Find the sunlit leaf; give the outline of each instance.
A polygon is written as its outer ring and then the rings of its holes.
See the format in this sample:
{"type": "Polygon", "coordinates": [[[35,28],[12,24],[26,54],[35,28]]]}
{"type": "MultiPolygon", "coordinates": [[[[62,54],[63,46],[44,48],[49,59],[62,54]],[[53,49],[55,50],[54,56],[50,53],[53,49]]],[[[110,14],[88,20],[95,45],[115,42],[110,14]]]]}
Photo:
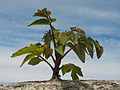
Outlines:
{"type": "Polygon", "coordinates": [[[40,44],[40,46],[37,44],[33,44],[29,46],[27,46],[25,47],[20,49],[14,53],[13,53],[11,57],[13,58],[21,55],[28,54],[39,54],[39,55],[43,53],[44,49],[43,46],[42,48],[40,44]]]}
{"type": "Polygon", "coordinates": [[[29,65],[33,65],[33,66],[38,64],[43,60],[37,57],[35,57],[31,59],[28,63],[29,65]]]}
{"type": "Polygon", "coordinates": [[[74,48],[74,45],[70,42],[68,42],[67,45],[69,47],[72,49],[74,48]]]}
{"type": "Polygon", "coordinates": [[[17,52],[13,53],[11,57],[13,58],[17,56],[19,56],[25,54],[31,53],[35,52],[35,51],[37,47],[36,45],[29,45],[31,46],[27,46],[23,48],[18,50],[17,52]]]}
{"type": "Polygon", "coordinates": [[[55,29],[54,31],[53,29],[54,36],[57,41],[58,41],[60,33],[61,32],[57,29],[55,29]]]}
{"type": "Polygon", "coordinates": [[[63,56],[64,54],[64,47],[61,45],[55,48],[58,53],[63,56]]]}
{"type": "Polygon", "coordinates": [[[64,45],[65,45],[69,38],[66,33],[62,33],[60,36],[60,40],[59,38],[61,44],[64,45]]]}
{"type": "Polygon", "coordinates": [[[48,20],[43,18],[44,19],[39,19],[34,21],[30,24],[27,26],[36,25],[49,25],[49,21],[48,20]]]}
{"type": "Polygon", "coordinates": [[[75,44],[77,44],[77,40],[78,41],[75,34],[72,32],[70,34],[70,41],[74,43],[75,44]]]}
{"type": "Polygon", "coordinates": [[[36,55],[33,54],[28,54],[24,59],[21,65],[20,66],[20,67],[24,65],[23,64],[30,60],[31,59],[36,55]]]}
{"type": "Polygon", "coordinates": [[[44,47],[37,47],[36,50],[37,54],[39,54],[39,55],[43,53],[44,51],[44,47]]]}

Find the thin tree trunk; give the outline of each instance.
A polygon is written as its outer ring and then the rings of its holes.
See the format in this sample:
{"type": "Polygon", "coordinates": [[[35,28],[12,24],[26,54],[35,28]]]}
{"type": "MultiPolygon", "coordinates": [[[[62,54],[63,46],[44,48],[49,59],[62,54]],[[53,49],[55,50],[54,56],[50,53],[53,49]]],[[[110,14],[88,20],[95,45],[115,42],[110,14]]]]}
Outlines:
{"type": "Polygon", "coordinates": [[[52,79],[58,80],[62,80],[60,78],[59,72],[60,68],[59,70],[60,66],[62,57],[58,52],[54,52],[56,53],[56,59],[55,66],[53,72],[52,79]]]}
{"type": "Polygon", "coordinates": [[[58,81],[61,80],[60,77],[59,72],[60,71],[55,68],[53,72],[52,78],[50,79],[58,81]]]}

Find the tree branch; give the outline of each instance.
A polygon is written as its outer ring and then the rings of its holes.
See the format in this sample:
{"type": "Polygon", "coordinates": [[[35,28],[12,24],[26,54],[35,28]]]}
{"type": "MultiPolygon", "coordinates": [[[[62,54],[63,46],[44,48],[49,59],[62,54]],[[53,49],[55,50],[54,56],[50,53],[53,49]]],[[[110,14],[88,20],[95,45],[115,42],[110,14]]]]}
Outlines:
{"type": "Polygon", "coordinates": [[[52,65],[46,60],[41,56],[39,54],[38,57],[39,57],[44,61],[50,66],[52,70],[54,69],[52,65]]]}
{"type": "Polygon", "coordinates": [[[71,48],[62,56],[61,61],[72,49],[71,48]]]}
{"type": "Polygon", "coordinates": [[[55,29],[52,25],[50,19],[52,18],[46,14],[46,11],[45,13],[46,17],[49,23],[52,33],[54,46],[56,48],[55,38],[53,30],[55,30],[55,29]]]}
{"type": "Polygon", "coordinates": [[[55,29],[52,25],[50,21],[50,25],[49,23],[52,33],[54,46],[56,49],[56,45],[54,32],[53,30],[55,30],[55,29]]]}
{"type": "MultiPolygon", "coordinates": [[[[54,31],[52,31],[56,29],[52,26],[50,19],[52,18],[46,14],[48,12],[43,13],[45,14],[47,19],[49,23],[50,28],[52,33],[53,41],[54,49],[55,51],[56,46],[55,38],[54,31]]],[[[54,64],[55,62],[55,60],[53,56],[51,56],[53,60],[54,64]]],[[[55,53],[56,53],[57,52],[55,52],[55,53]]]]}
{"type": "Polygon", "coordinates": [[[55,60],[50,50],[49,51],[51,55],[51,57],[54,63],[55,63],[55,60]]]}
{"type": "Polygon", "coordinates": [[[62,69],[62,65],[59,69],[60,71],[62,69]]]}

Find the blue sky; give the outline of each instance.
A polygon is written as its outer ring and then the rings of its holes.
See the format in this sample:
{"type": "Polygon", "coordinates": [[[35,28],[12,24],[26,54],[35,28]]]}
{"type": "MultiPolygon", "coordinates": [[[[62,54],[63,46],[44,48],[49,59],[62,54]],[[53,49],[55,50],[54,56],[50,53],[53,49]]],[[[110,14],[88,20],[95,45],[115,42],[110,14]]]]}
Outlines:
{"type": "MultiPolygon", "coordinates": [[[[23,57],[21,57],[13,59],[10,58],[11,54],[22,47],[29,45],[29,44],[38,42],[41,40],[42,36],[47,29],[46,27],[37,27],[35,26],[31,27],[27,27],[27,26],[31,21],[35,19],[32,15],[37,9],[46,7],[50,9],[53,13],[53,16],[57,18],[57,22],[53,25],[58,28],[62,30],[67,30],[72,26],[76,26],[81,28],[85,30],[87,34],[88,35],[98,40],[103,46],[105,51],[103,57],[99,60],[98,61],[95,57],[93,60],[88,57],[86,59],[86,63],[82,64],[74,54],[72,51],[65,59],[62,63],[72,62],[82,67],[82,69],[85,77],[80,79],[100,79],[111,80],[113,79],[120,80],[120,71],[119,73],[120,65],[120,29],[119,31],[120,25],[120,1],[118,0],[26,0],[22,1],[16,0],[1,0],[0,3],[0,57],[0,81],[7,81],[11,82],[15,81],[36,80],[45,80],[50,79],[52,73],[48,66],[43,63],[39,65],[34,67],[28,65],[24,65],[21,69],[19,66],[23,59],[23,57]]],[[[64,79],[71,79],[69,74],[66,74],[68,75],[61,77],[64,79]]]]}

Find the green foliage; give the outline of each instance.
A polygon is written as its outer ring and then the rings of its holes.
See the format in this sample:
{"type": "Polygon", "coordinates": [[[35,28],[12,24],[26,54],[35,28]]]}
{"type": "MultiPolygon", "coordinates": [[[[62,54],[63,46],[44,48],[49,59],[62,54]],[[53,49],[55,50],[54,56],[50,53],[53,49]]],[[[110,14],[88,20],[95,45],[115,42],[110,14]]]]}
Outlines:
{"type": "Polygon", "coordinates": [[[59,54],[63,56],[64,54],[64,49],[63,45],[60,45],[55,48],[55,49],[59,54]]]}
{"type": "Polygon", "coordinates": [[[62,45],[65,45],[68,40],[69,40],[69,35],[68,37],[67,33],[61,33],[59,40],[62,45]]]}
{"type": "Polygon", "coordinates": [[[27,46],[19,50],[13,54],[12,54],[11,58],[12,56],[12,58],[18,56],[25,54],[35,53],[36,51],[39,47],[35,45],[29,45],[31,46],[27,46]]]}
{"type": "Polygon", "coordinates": [[[71,72],[71,76],[73,80],[75,80],[79,79],[78,76],[79,74],[79,76],[83,76],[82,72],[80,67],[76,66],[73,64],[66,64],[62,66],[62,74],[65,75],[67,73],[71,72]]]}
{"type": "Polygon", "coordinates": [[[52,23],[56,21],[56,18],[52,18],[51,15],[51,11],[50,11],[46,8],[39,10],[38,8],[37,12],[32,16],[36,16],[40,18],[39,19],[34,21],[27,26],[38,25],[40,26],[47,25],[50,27],[49,31],[46,32],[42,39],[43,43],[43,44],[40,43],[32,44],[29,46],[24,47],[12,54],[12,58],[23,55],[27,54],[23,61],[21,65],[22,67],[27,61],[29,65],[37,65],[42,61],[46,62],[50,67],[52,70],[54,75],[58,78],[59,78],[59,71],[61,70],[63,75],[65,75],[67,73],[71,72],[71,76],[73,80],[78,80],[79,78],[79,76],[83,76],[81,69],[81,68],[73,64],[66,64],[61,66],[63,67],[60,67],[61,61],[72,49],[74,52],[78,57],[81,61],[81,62],[85,63],[85,60],[86,54],[93,58],[94,54],[95,51],[98,59],[102,56],[103,52],[103,48],[99,43],[98,41],[91,38],[92,37],[87,37],[85,31],[79,28],[75,27],[71,27],[69,31],[63,32],[61,32],[52,25],[52,23]],[[50,57],[54,64],[52,65],[50,64],[48,60],[50,57]]]}
{"type": "Polygon", "coordinates": [[[33,54],[28,54],[24,59],[21,65],[20,66],[20,67],[25,63],[31,59],[34,58],[35,55],[33,54]]]}
{"type": "Polygon", "coordinates": [[[39,46],[35,44],[31,44],[33,45],[27,46],[19,50],[13,54],[12,55],[11,57],[13,58],[19,56],[26,54],[37,54],[35,55],[39,54],[39,55],[43,53],[45,47],[43,45],[39,45],[39,46]]]}
{"type": "Polygon", "coordinates": [[[37,57],[35,57],[31,59],[28,63],[30,65],[36,65],[38,64],[43,60],[37,57]]]}
{"type": "Polygon", "coordinates": [[[35,12],[33,16],[36,16],[48,18],[46,17],[51,15],[51,11],[47,10],[47,8],[45,8],[40,10],[38,8],[38,10],[36,13],[35,12]]]}
{"type": "Polygon", "coordinates": [[[36,25],[48,25],[49,24],[48,20],[43,18],[43,19],[36,20],[34,21],[30,24],[27,26],[36,25]]]}
{"type": "Polygon", "coordinates": [[[52,55],[53,51],[51,48],[46,47],[44,48],[43,57],[44,55],[47,60],[51,55],[52,55]]]}
{"type": "Polygon", "coordinates": [[[51,31],[49,29],[48,33],[47,31],[43,37],[43,41],[45,44],[46,45],[50,47],[52,39],[51,31]]]}

